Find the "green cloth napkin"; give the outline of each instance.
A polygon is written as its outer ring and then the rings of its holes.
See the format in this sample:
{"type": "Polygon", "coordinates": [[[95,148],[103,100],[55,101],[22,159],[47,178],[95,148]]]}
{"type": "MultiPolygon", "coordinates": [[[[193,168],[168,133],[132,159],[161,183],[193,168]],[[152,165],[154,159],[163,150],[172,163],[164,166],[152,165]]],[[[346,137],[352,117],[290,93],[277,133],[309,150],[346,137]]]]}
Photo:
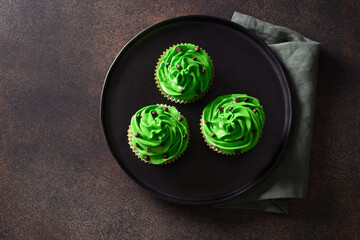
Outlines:
{"type": "Polygon", "coordinates": [[[309,162],[316,97],[317,67],[320,44],[307,38],[300,34],[290,29],[270,24],[262,21],[250,16],[235,12],[232,18],[232,21],[246,28],[264,41],[270,48],[282,65],[286,75],[291,92],[293,108],[293,124],[289,141],[284,154],[275,168],[266,179],[245,193],[224,202],[213,205],[214,207],[223,208],[253,209],[279,213],[288,213],[288,201],[305,197],[309,178],[309,162]]]}

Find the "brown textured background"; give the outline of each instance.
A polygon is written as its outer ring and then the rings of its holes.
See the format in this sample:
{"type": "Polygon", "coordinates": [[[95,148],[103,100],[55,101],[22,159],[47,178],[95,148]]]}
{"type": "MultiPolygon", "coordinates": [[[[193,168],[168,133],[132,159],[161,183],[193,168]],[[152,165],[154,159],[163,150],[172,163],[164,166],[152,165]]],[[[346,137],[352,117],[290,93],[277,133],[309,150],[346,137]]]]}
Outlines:
{"type": "Polygon", "coordinates": [[[181,1],[87,1],[53,0],[45,1],[0,1],[0,239],[360,239],[360,109],[360,25],[360,1],[288,1],[284,0],[254,1],[209,1],[203,0],[181,1]],[[235,10],[278,25],[289,27],[322,44],[319,65],[318,96],[311,156],[310,181],[307,198],[290,204],[290,215],[280,215],[247,210],[228,210],[176,205],[155,198],[132,182],[119,167],[108,150],[102,132],[99,116],[99,103],[103,81],[108,68],[120,49],[137,33],[148,26],[171,17],[193,14],[204,14],[230,19],[235,10]]]}

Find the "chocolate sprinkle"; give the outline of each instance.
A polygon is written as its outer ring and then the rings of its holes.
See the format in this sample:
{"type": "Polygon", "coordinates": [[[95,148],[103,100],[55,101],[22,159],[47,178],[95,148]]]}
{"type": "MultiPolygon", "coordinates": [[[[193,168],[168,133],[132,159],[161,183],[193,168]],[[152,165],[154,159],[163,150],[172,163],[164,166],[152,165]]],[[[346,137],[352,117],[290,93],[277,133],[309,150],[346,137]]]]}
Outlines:
{"type": "Polygon", "coordinates": [[[184,93],[184,89],[180,89],[179,91],[180,93],[184,93]]]}
{"type": "Polygon", "coordinates": [[[140,147],[140,146],[137,142],[135,145],[136,147],[140,147]]]}
{"type": "Polygon", "coordinates": [[[248,98],[244,98],[244,100],[242,101],[246,102],[250,99],[248,98]]]}
{"type": "Polygon", "coordinates": [[[178,117],[178,121],[180,122],[184,120],[183,119],[180,115],[180,117],[178,117]]]}
{"type": "Polygon", "coordinates": [[[254,114],[255,113],[259,111],[257,109],[253,109],[254,114]]]}
{"type": "Polygon", "coordinates": [[[217,109],[221,112],[225,111],[224,110],[222,107],[220,107],[217,109]]]}
{"type": "Polygon", "coordinates": [[[235,150],[236,155],[237,154],[241,153],[241,149],[236,149],[238,150],[235,150]]]}
{"type": "Polygon", "coordinates": [[[255,134],[258,132],[254,129],[253,131],[252,129],[252,133],[255,134]]]}
{"type": "Polygon", "coordinates": [[[165,111],[168,111],[168,108],[167,107],[163,107],[164,112],[165,111]]]}
{"type": "Polygon", "coordinates": [[[187,138],[187,134],[184,134],[183,138],[186,139],[187,138]]]}
{"type": "Polygon", "coordinates": [[[201,71],[202,74],[205,73],[206,69],[204,67],[201,71]]]}
{"type": "Polygon", "coordinates": [[[167,143],[165,141],[160,144],[162,146],[163,146],[167,143]]]}
{"type": "Polygon", "coordinates": [[[200,89],[196,91],[198,95],[201,95],[201,90],[200,89]]]}
{"type": "Polygon", "coordinates": [[[204,124],[208,124],[211,123],[207,120],[203,121],[206,123],[204,124]]]}
{"type": "Polygon", "coordinates": [[[135,133],[135,137],[139,137],[141,135],[139,133],[135,133]]]}
{"type": "Polygon", "coordinates": [[[147,162],[150,158],[149,156],[144,156],[144,158],[147,162]]]}
{"type": "Polygon", "coordinates": [[[178,53],[181,52],[181,48],[179,47],[177,47],[176,50],[178,53]]]}
{"type": "Polygon", "coordinates": [[[193,60],[197,60],[197,58],[195,57],[193,58],[191,59],[193,60]]]}
{"type": "Polygon", "coordinates": [[[167,159],[169,156],[169,154],[165,153],[163,156],[164,159],[167,159]]]}
{"type": "Polygon", "coordinates": [[[216,136],[214,132],[213,134],[212,132],[211,137],[215,137],[216,136]]]}
{"type": "Polygon", "coordinates": [[[170,62],[166,62],[166,66],[169,66],[170,64],[170,62]]]}
{"type": "Polygon", "coordinates": [[[154,117],[158,115],[157,114],[156,111],[152,111],[152,114],[154,117]]]}
{"type": "Polygon", "coordinates": [[[140,118],[140,114],[138,113],[136,117],[139,118],[140,118]]]}
{"type": "Polygon", "coordinates": [[[235,98],[235,102],[237,103],[241,101],[240,100],[239,98],[235,98]]]}
{"type": "Polygon", "coordinates": [[[234,107],[229,107],[228,111],[229,110],[230,112],[233,108],[234,107]]]}
{"type": "Polygon", "coordinates": [[[195,49],[196,52],[199,52],[200,50],[201,49],[197,46],[195,49]]]}
{"type": "Polygon", "coordinates": [[[181,68],[182,68],[180,64],[179,64],[175,67],[179,70],[181,70],[181,68]]]}
{"type": "Polygon", "coordinates": [[[146,149],[147,152],[151,152],[151,149],[149,148],[146,149]]]}

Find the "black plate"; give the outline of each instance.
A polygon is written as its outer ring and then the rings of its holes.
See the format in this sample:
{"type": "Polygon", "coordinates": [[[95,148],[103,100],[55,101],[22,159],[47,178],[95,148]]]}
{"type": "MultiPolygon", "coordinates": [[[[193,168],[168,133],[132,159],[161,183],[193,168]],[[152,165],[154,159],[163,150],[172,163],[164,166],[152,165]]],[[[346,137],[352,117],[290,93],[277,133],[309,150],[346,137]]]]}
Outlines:
{"type": "Polygon", "coordinates": [[[270,172],[282,154],[288,139],[292,117],[290,94],[286,79],[280,64],[266,45],[256,37],[240,26],[227,20],[206,16],[186,16],[168,20],[157,24],[141,32],[122,49],[110,68],[105,81],[102,94],[101,111],[102,124],[109,148],[122,169],[138,184],[156,195],[179,203],[206,204],[222,201],[244,192],[256,184],[270,172]],[[264,107],[266,120],[260,141],[251,151],[237,157],[220,155],[208,148],[201,135],[199,125],[202,109],[215,97],[230,93],[245,93],[258,98],[264,107]],[[182,157],[170,165],[162,166],[149,165],[139,160],[131,150],[128,144],[127,133],[131,116],[139,109],[145,106],[158,103],[173,105],[187,118],[190,130],[190,144],[182,157]],[[202,99],[194,103],[183,105],[170,102],[161,95],[155,84],[154,72],[157,61],[163,51],[174,44],[188,42],[198,45],[207,51],[214,63],[215,75],[212,87],[202,99]]]}

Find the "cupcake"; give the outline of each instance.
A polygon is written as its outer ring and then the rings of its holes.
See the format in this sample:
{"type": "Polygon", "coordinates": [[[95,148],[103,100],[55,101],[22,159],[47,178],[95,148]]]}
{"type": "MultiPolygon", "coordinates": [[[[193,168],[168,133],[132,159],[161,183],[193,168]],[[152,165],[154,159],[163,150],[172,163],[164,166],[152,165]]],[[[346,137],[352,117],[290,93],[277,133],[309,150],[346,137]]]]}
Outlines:
{"type": "Polygon", "coordinates": [[[265,121],[265,115],[263,108],[260,104],[258,99],[244,94],[232,94],[221,96],[212,101],[204,108],[200,123],[201,130],[206,143],[216,152],[228,155],[234,155],[246,152],[254,147],[258,143],[265,121]]]}
{"type": "Polygon", "coordinates": [[[130,146],[135,154],[143,161],[155,165],[166,164],[172,162],[182,155],[188,145],[189,137],[188,124],[186,118],[179,113],[175,107],[164,105],[150,105],[138,110],[132,117],[128,132],[128,139],[130,146]]]}
{"type": "Polygon", "coordinates": [[[177,103],[187,103],[195,101],[201,98],[208,90],[211,84],[213,77],[213,67],[212,62],[208,54],[198,46],[188,43],[183,44],[178,44],[166,50],[160,57],[155,70],[155,77],[156,83],[160,91],[167,99],[177,103]]]}

